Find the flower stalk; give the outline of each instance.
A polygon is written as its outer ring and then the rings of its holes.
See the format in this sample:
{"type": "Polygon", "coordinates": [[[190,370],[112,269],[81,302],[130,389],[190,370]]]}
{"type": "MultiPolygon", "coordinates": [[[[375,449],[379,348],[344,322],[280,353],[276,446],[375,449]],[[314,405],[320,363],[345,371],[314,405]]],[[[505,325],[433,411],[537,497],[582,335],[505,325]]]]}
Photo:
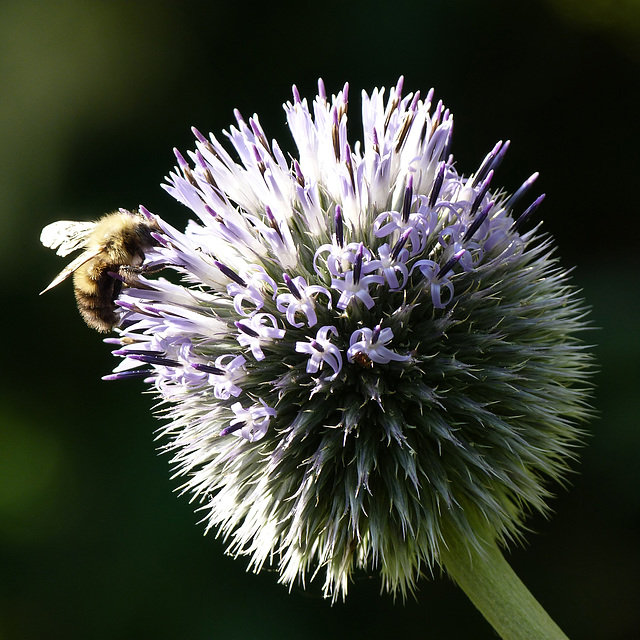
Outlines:
{"type": "Polygon", "coordinates": [[[534,597],[516,574],[505,558],[495,542],[483,545],[480,549],[467,545],[454,533],[447,538],[449,548],[441,550],[441,562],[447,573],[465,593],[503,640],[567,640],[567,637],[534,597]]]}

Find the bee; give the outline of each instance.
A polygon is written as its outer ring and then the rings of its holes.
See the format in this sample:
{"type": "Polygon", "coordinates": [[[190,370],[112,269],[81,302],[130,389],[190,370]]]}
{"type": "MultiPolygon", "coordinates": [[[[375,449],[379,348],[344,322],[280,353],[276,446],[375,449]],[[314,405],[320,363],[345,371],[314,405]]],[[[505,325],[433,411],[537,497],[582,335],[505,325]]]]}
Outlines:
{"type": "Polygon", "coordinates": [[[374,364],[370,357],[365,353],[360,351],[355,353],[352,359],[354,363],[358,364],[361,367],[365,369],[374,369],[374,364]]]}
{"type": "Polygon", "coordinates": [[[59,221],[49,224],[42,230],[40,238],[43,245],[56,251],[58,255],[65,256],[79,249],[83,249],[82,253],[66,266],[63,270],[40,295],[59,284],[72,274],[76,301],[81,315],[89,327],[101,332],[108,332],[119,322],[115,301],[124,283],[128,283],[141,270],[146,251],[158,244],[151,233],[161,230],[154,220],[150,220],[140,213],[121,210],[107,214],[93,222],[59,221]],[[122,280],[112,275],[117,273],[122,280]]]}

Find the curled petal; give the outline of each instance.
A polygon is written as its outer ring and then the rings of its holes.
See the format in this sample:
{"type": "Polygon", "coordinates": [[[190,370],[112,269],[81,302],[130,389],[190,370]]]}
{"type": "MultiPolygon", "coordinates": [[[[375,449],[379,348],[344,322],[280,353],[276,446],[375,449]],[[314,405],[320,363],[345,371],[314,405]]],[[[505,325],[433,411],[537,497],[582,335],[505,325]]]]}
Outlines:
{"type": "Polygon", "coordinates": [[[454,296],[454,287],[448,278],[446,273],[439,276],[441,270],[441,266],[432,260],[420,260],[415,263],[412,268],[411,273],[417,268],[425,278],[429,286],[434,307],[438,309],[444,309],[454,296]],[[446,289],[448,293],[447,299],[443,303],[441,292],[442,288],[446,289]]]}
{"type": "Polygon", "coordinates": [[[293,293],[285,293],[277,295],[276,304],[278,311],[286,313],[287,320],[293,327],[300,328],[305,324],[302,322],[296,322],[295,317],[297,313],[301,314],[306,317],[308,326],[312,327],[317,324],[317,317],[315,309],[315,296],[322,294],[328,299],[327,308],[331,308],[331,296],[329,292],[326,288],[315,285],[308,286],[302,275],[290,280],[290,288],[293,293]]]}
{"type": "Polygon", "coordinates": [[[410,359],[410,356],[401,356],[385,346],[393,339],[393,330],[388,327],[381,330],[378,325],[374,330],[367,328],[362,328],[353,332],[350,338],[350,346],[347,352],[347,358],[352,363],[357,354],[364,353],[373,363],[385,364],[391,361],[406,361],[410,359]]]}
{"type": "Polygon", "coordinates": [[[256,360],[263,360],[265,356],[262,350],[263,345],[276,339],[283,339],[287,331],[278,327],[277,321],[273,315],[265,313],[257,313],[248,319],[234,322],[239,331],[237,338],[238,343],[243,346],[249,346],[256,360]]]}
{"type": "Polygon", "coordinates": [[[384,277],[377,275],[368,275],[361,277],[356,283],[353,270],[345,274],[344,279],[332,279],[332,287],[341,293],[338,303],[336,305],[338,309],[345,310],[353,299],[360,299],[369,310],[376,304],[369,292],[369,287],[375,284],[384,284],[384,277]]]}
{"type": "Polygon", "coordinates": [[[236,434],[251,442],[258,440],[264,437],[268,428],[271,418],[276,417],[276,411],[260,399],[260,405],[254,405],[248,409],[244,409],[240,402],[233,404],[231,408],[236,417],[230,422],[229,426],[224,429],[220,432],[221,437],[231,434],[236,434]]]}
{"type": "Polygon", "coordinates": [[[323,368],[325,363],[335,372],[327,378],[328,382],[334,380],[342,369],[342,355],[338,347],[330,342],[328,335],[330,333],[338,335],[337,329],[333,326],[323,326],[317,333],[315,339],[305,342],[300,341],[296,343],[296,352],[309,354],[309,358],[306,369],[307,373],[315,373],[323,368]]]}

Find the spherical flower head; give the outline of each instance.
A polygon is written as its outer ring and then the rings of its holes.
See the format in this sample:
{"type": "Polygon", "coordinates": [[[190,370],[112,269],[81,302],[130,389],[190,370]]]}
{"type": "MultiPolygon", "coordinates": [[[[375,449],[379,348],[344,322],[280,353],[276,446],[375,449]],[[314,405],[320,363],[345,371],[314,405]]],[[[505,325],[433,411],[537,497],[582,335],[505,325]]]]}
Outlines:
{"type": "Polygon", "coordinates": [[[193,212],[184,233],[142,208],[161,227],[138,284],[123,290],[117,355],[124,358],[109,379],[142,375],[161,397],[168,422],[162,430],[185,491],[200,501],[206,523],[229,540],[229,553],[249,556],[252,569],[276,562],[284,583],[303,582],[308,575],[324,575],[324,592],[333,598],[346,594],[350,575],[358,568],[381,571],[383,588],[406,595],[423,572],[436,566],[452,532],[475,548],[485,540],[504,542],[519,536],[528,511],[547,512],[548,481],[562,479],[581,433],[576,425],[590,414],[586,403],[590,358],[579,338],[585,310],[556,258],[549,238],[538,234],[530,219],[543,197],[521,207],[536,174],[511,197],[494,186],[494,175],[509,145],[499,142],[470,177],[458,174],[451,153],[453,115],[429,95],[402,94],[402,78],[386,99],[384,89],[362,94],[363,139],[352,146],[347,136],[348,87],[329,99],[322,84],[312,104],[295,91],[284,109],[297,150],[290,161],[275,141],[269,142],[256,115],[224,132],[233,151],[195,131],[196,147],[187,160],[177,151],[177,169],[167,177],[166,190],[193,212]],[[166,277],[151,275],[153,268],[165,268],[166,277]]]}

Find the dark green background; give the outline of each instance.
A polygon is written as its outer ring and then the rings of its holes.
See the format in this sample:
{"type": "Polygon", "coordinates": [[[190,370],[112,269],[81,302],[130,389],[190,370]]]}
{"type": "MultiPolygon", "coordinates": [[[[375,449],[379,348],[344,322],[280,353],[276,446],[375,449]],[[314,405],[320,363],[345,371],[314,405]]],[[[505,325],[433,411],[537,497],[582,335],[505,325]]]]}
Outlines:
{"type": "Polygon", "coordinates": [[[380,592],[376,575],[357,577],[346,604],[331,605],[320,597],[320,585],[288,593],[273,572],[246,574],[246,560],[224,556],[224,542],[204,533],[186,496],[177,496],[166,456],[157,456],[151,401],[137,381],[106,383],[99,379],[116,364],[107,346],[79,320],[69,282],[40,298],[36,295],[65,264],[37,241],[41,227],[57,219],[90,219],[115,208],[144,204],[180,228],[188,214],[158,186],[174,163],[172,147],[193,148],[190,126],[217,133],[231,125],[235,106],[247,117],[257,111],[267,134],[292,151],[281,106],[295,81],[303,95],[313,97],[319,75],[333,93],[349,80],[355,115],[361,90],[392,85],[404,73],[406,91],[434,88],[456,117],[453,151],[460,171],[469,174],[499,138],[513,141],[496,182],[512,191],[535,170],[542,172],[537,189],[548,193],[540,215],[558,241],[564,266],[576,265],[575,280],[592,306],[599,367],[595,405],[600,412],[568,492],[560,489],[551,521],[533,517],[526,549],[514,549],[509,558],[520,576],[571,638],[623,640],[640,637],[640,551],[639,306],[640,14],[637,1],[556,0],[514,3],[506,0],[268,3],[256,8],[237,2],[0,2],[0,262],[2,277],[2,383],[0,387],[0,639],[87,638],[291,639],[368,638],[489,639],[494,633],[446,577],[420,581],[418,597],[403,604],[380,592]]]}

